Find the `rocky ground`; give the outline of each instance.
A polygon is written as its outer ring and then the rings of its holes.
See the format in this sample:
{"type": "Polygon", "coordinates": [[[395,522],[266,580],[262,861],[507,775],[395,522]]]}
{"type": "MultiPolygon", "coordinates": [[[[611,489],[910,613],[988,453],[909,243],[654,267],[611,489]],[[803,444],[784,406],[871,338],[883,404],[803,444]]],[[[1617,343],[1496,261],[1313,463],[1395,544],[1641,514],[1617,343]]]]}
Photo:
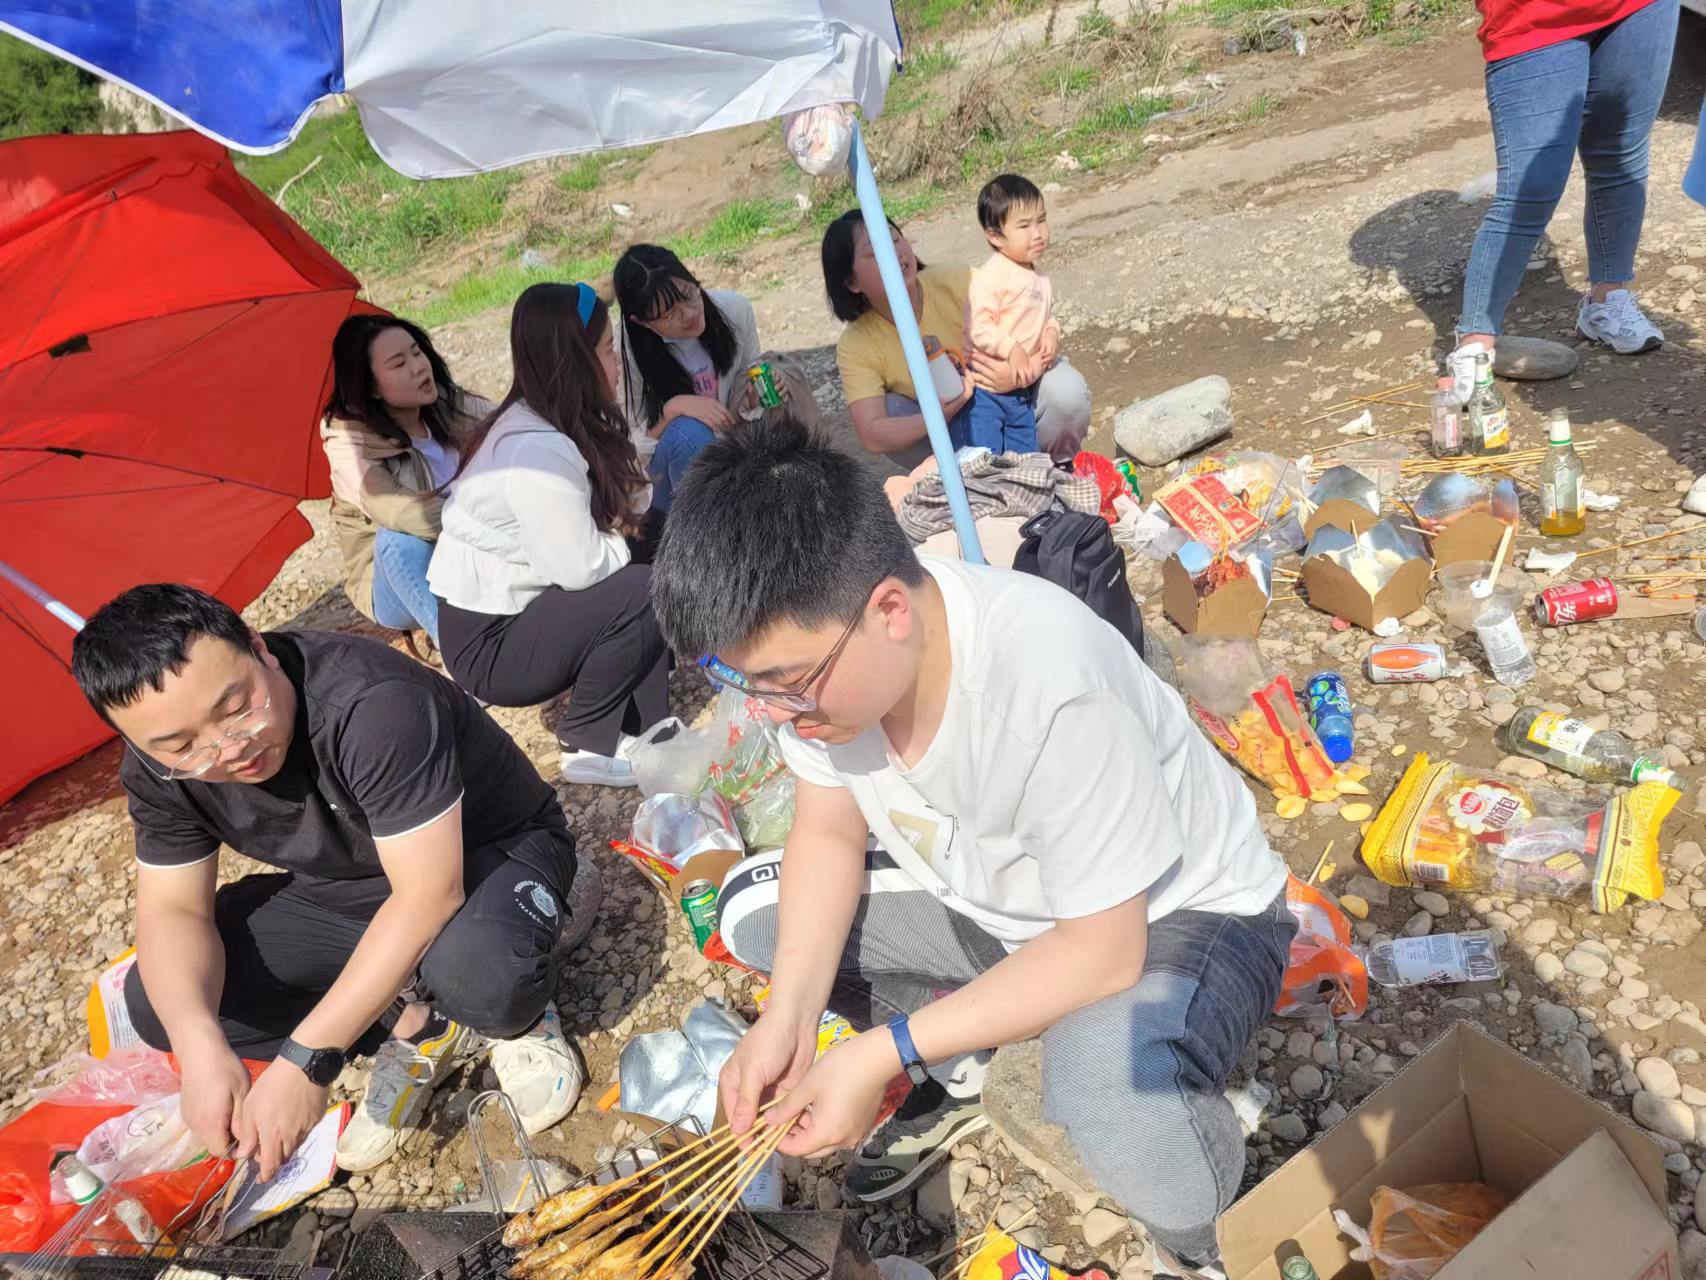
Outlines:
{"type": "MultiPolygon", "coordinates": [[[[1234,443],[1293,455],[1340,441],[1322,408],[1362,391],[1431,376],[1492,161],[1474,43],[1464,32],[1404,51],[1378,48],[1299,61],[1283,54],[1231,62],[1231,81],[1289,84],[1283,109],[1251,131],[1161,137],[1141,171],[1122,181],[1055,171],[1056,295],[1062,299],[1071,357],[1086,371],[1098,401],[1096,444],[1109,451],[1116,407],[1208,372],[1233,382],[1234,443]]],[[[1444,625],[1438,595],[1404,622],[1409,638],[1442,642],[1471,671],[1431,686],[1371,686],[1356,672],[1369,639],[1296,601],[1275,603],[1260,638],[1267,656],[1299,677],[1326,666],[1345,672],[1357,707],[1357,747],[1374,801],[1383,800],[1416,749],[1534,782],[1541,766],[1509,756],[1495,735],[1523,703],[1580,710],[1656,749],[1697,784],[1666,825],[1664,899],[1599,917],[1574,902],[1401,891],[1376,884],[1354,862],[1357,829],[1326,804],[1286,822],[1258,791],[1265,828],[1294,871],[1307,875],[1331,838],[1339,871],[1328,887],[1370,903],[1362,940],[1482,927],[1498,934],[1506,973],[1497,984],[1375,993],[1366,1016],[1347,1024],[1272,1021],[1252,1046],[1236,1086],[1272,1098],[1250,1135],[1248,1179],[1259,1179],[1337,1122],[1456,1019],[1471,1019],[1644,1128],[1667,1149],[1668,1191],[1689,1278],[1706,1278],[1706,1197],[1695,1194],[1706,1159],[1706,943],[1706,861],[1699,781],[1706,761],[1706,663],[1688,617],[1527,631],[1541,671],[1532,686],[1512,692],[1491,680],[1473,643],[1444,625]]],[[[1623,361],[1585,347],[1572,379],[1510,388],[1518,446],[1540,443],[1546,411],[1566,403],[1589,453],[1590,485],[1623,501],[1568,544],[1581,551],[1706,522],[1678,511],[1679,496],[1706,461],[1701,419],[1706,216],[1676,191],[1700,98],[1706,43],[1690,25],[1654,143],[1653,189],[1641,262],[1645,303],[1672,340],[1656,355],[1623,361]]],[[[31,1075],[82,1043],[84,997],[95,974],[129,943],[130,841],[111,746],[30,789],[0,812],[0,895],[10,904],[0,942],[6,1018],[0,1029],[0,1103],[6,1117],[28,1104],[31,1075]]],[[[559,1004],[588,1054],[592,1079],[580,1108],[537,1147],[572,1170],[590,1168],[636,1132],[627,1120],[595,1109],[628,1035],[675,1026],[704,997],[750,1011],[753,982],[698,957],[679,912],[605,849],[630,821],[633,794],[560,787],[584,854],[601,860],[611,892],[599,929],[564,965],[559,1004]]],[[[927,1259],[993,1218],[1056,1260],[1140,1280],[1151,1266],[1141,1231],[1075,1179],[1070,1160],[1027,1113],[1022,1060],[997,1073],[991,1096],[1013,1139],[990,1130],[963,1144],[916,1193],[859,1213],[872,1250],[927,1259]]],[[[342,1181],[266,1232],[300,1256],[336,1260],[355,1226],[386,1205],[448,1205],[477,1184],[462,1111],[491,1075],[478,1063],[447,1084],[433,1104],[429,1129],[380,1174],[342,1181]]],[[[828,346],[834,334],[807,254],[710,282],[752,289],[770,340],[799,350],[833,419],[845,429],[828,346]]],[[[306,506],[316,532],[249,612],[257,623],[367,629],[342,601],[323,503],[306,506]]],[[[1573,185],[1512,316],[1511,330],[1569,343],[1583,268],[1580,185],[1573,185]]],[[[454,326],[443,345],[466,382],[501,393],[503,315],[454,326]]],[[[909,227],[926,262],[973,258],[979,248],[968,211],[909,227]]],[[[1613,577],[1675,566],[1657,557],[1706,552],[1705,531],[1588,561],[1613,577]]],[[[555,769],[550,707],[497,713],[548,777],[555,769]]],[[[787,1167],[790,1203],[838,1205],[841,1184],[833,1162],[787,1167]]],[[[1139,557],[1131,574],[1153,636],[1177,639],[1160,614],[1158,566],[1139,557]]],[[[1375,408],[1383,433],[1425,422],[1420,410],[1375,408]]],[[[704,693],[683,674],[674,690],[683,715],[697,711],[704,693]]],[[[1603,791],[1553,771],[1543,785],[1583,796],[1603,791]]]]}

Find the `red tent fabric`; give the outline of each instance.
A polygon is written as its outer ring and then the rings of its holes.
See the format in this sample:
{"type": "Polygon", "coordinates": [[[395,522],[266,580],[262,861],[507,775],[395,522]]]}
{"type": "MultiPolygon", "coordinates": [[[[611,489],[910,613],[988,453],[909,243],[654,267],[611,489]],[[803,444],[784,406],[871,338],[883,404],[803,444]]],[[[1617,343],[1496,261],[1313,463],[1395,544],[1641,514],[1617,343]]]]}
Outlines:
{"type": "MultiPolygon", "coordinates": [[[[316,425],[329,387],[331,337],[355,304],[359,282],[236,170],[223,148],[193,131],[150,135],[35,137],[0,145],[0,560],[84,616],[130,585],[167,580],[193,584],[241,608],[260,592],[310,531],[296,504],[329,491],[316,425]]],[[[0,736],[0,801],[112,736],[86,707],[68,673],[72,631],[0,577],[0,702],[7,724],[0,736]]]]}

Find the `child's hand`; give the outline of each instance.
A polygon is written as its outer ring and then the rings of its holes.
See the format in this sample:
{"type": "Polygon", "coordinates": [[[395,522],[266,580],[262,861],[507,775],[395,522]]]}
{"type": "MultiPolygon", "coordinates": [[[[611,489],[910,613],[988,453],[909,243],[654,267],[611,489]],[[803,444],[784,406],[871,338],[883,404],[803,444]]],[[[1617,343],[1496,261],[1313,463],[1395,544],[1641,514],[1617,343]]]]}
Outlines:
{"type": "Polygon", "coordinates": [[[1043,371],[1052,367],[1059,355],[1060,339],[1059,331],[1051,324],[1044,329],[1039,342],[1039,361],[1043,371]]]}
{"type": "Polygon", "coordinates": [[[1009,363],[1017,385],[1021,387],[1029,386],[1037,380],[1041,372],[1037,358],[1023,345],[1015,344],[1009,356],[1009,363]]]}

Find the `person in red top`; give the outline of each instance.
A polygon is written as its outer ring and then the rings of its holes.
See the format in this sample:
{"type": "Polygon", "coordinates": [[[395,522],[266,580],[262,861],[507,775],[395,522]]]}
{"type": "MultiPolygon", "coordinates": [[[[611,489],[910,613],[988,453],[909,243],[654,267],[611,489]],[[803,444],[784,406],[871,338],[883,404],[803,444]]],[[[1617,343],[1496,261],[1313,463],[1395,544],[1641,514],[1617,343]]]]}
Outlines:
{"type": "Polygon", "coordinates": [[[1494,352],[1506,309],[1517,291],[1535,246],[1565,190],[1574,155],[1580,153],[1587,189],[1584,225],[1591,283],[1578,311],[1579,332],[1623,355],[1652,350],[1664,336],[1640,311],[1631,289],[1646,200],[1649,136],[1664,91],[1679,18],[1679,0],[1477,0],[1483,19],[1479,34],[1487,61],[1486,88],[1498,162],[1498,189],[1475,238],[1466,273],[1457,349],[1449,363],[1461,394],[1473,381],[1471,343],[1494,352]]]}

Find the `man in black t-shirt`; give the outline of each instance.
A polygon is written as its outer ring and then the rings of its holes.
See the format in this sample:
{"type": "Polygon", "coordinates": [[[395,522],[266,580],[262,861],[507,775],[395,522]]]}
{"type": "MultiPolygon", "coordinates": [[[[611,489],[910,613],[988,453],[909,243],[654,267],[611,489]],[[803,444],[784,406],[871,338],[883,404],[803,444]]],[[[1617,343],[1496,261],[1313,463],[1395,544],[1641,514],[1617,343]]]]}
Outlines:
{"type": "Polygon", "coordinates": [[[557,1122],[576,1102],[585,1072],[553,1006],[558,942],[589,929],[599,896],[595,871],[579,863],[556,797],[515,743],[470,696],[441,675],[373,641],[312,631],[256,634],[226,604],[186,586],[161,584],[129,590],[96,612],[73,644],[73,672],[88,702],[120,733],[128,749],[121,772],[137,837],[137,959],[124,992],[140,1037],[180,1059],[185,1119],[211,1151],[253,1154],[268,1178],[326,1110],[327,1089],[352,1050],[376,1055],[366,1095],[337,1147],[344,1169],[369,1169],[391,1156],[419,1116],[433,1084],[490,1040],[493,1066],[531,1133],[557,1122]],[[221,845],[280,869],[215,888],[221,845]],[[239,1058],[274,1059],[252,1085],[239,1058]]]}

